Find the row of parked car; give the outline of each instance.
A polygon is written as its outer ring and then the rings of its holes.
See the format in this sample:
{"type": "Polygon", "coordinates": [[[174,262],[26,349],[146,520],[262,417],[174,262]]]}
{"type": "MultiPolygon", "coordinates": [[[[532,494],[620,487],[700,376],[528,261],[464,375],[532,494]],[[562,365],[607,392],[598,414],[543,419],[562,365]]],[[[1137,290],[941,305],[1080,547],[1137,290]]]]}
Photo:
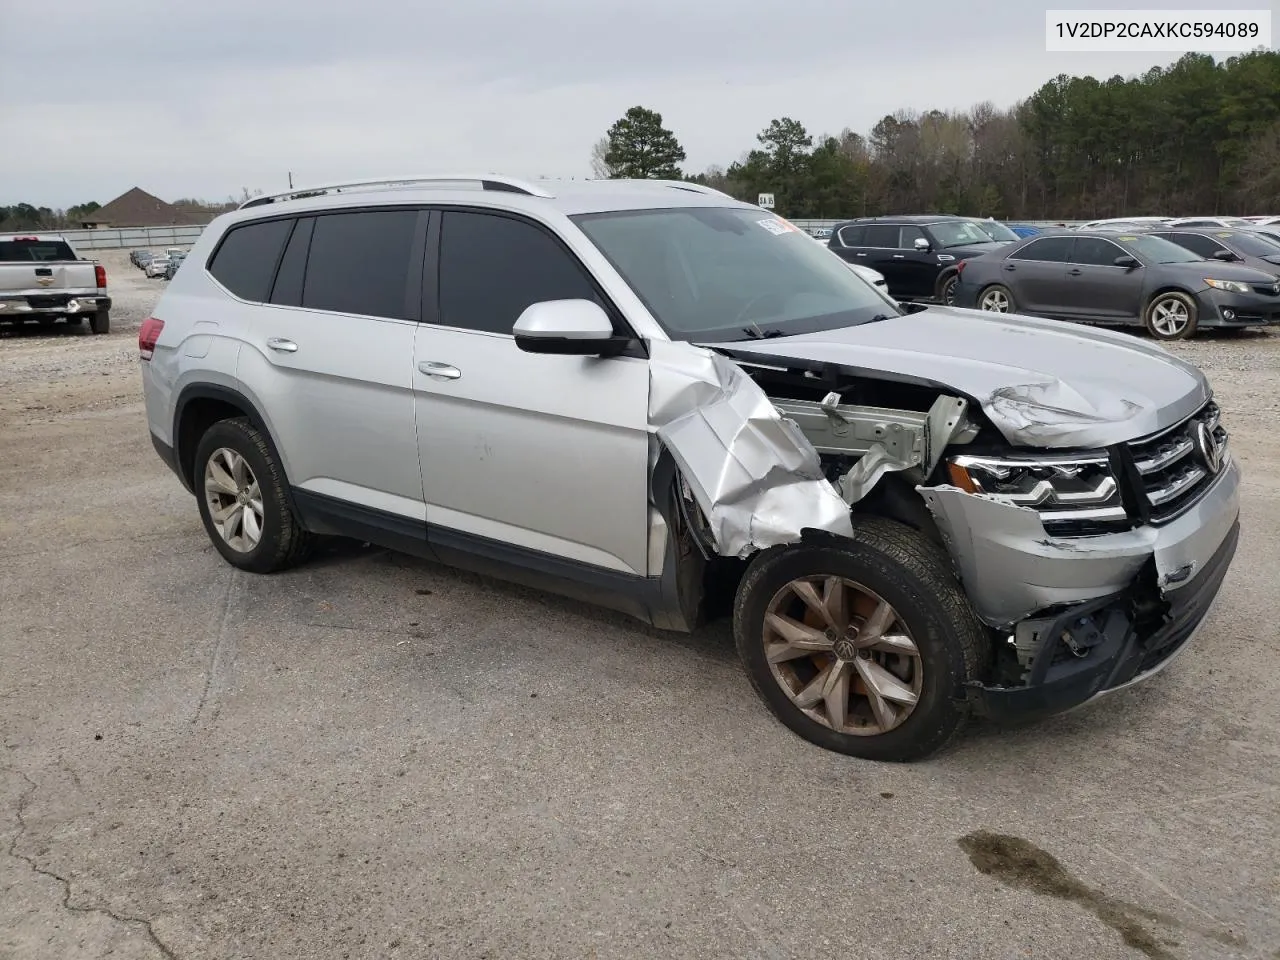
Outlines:
{"type": "Polygon", "coordinates": [[[1231,330],[1280,324],[1280,225],[1241,218],[1159,218],[1091,223],[1078,228],[1040,229],[1026,237],[995,221],[940,215],[861,218],[835,225],[826,244],[845,261],[883,274],[889,295],[900,301],[921,301],[1094,324],[1143,326],[1153,337],[1163,340],[1184,339],[1207,327],[1231,330]]]}
{"type": "Polygon", "coordinates": [[[176,247],[166,248],[162,254],[157,254],[150,250],[144,249],[137,249],[130,252],[130,261],[143,272],[146,277],[171,280],[186,256],[186,250],[176,247]]]}

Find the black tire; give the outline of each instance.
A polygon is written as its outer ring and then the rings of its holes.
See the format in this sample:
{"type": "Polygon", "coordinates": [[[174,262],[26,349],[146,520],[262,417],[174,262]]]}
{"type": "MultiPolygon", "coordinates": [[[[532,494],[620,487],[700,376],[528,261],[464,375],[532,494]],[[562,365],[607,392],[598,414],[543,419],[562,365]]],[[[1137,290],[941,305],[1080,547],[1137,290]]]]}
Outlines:
{"type": "Polygon", "coordinates": [[[993,284],[984,288],[979,292],[976,303],[977,309],[987,312],[1006,313],[1015,313],[1017,309],[1016,301],[1011,291],[1005,286],[1001,284],[993,284]],[[1003,296],[1008,307],[1002,311],[986,305],[993,294],[1003,296]]]}
{"type": "Polygon", "coordinates": [[[301,525],[289,502],[287,480],[268,440],[246,417],[215,422],[200,438],[195,454],[194,483],[201,518],[212,543],[227,562],[246,571],[265,574],[286,569],[302,561],[311,547],[314,538],[301,525]],[[262,534],[256,546],[248,551],[238,551],[223,539],[213,522],[204,488],[204,475],[210,457],[221,448],[229,448],[246,460],[261,490],[263,507],[262,534]]]}
{"type": "Polygon", "coordinates": [[[941,304],[950,306],[954,304],[955,289],[959,281],[959,277],[957,273],[953,273],[940,280],[937,291],[937,299],[941,304]]]}
{"type": "Polygon", "coordinates": [[[917,531],[893,521],[875,517],[854,519],[854,539],[804,543],[766,550],[751,563],[737,592],[734,615],[735,641],[754,688],[778,719],[794,732],[818,746],[844,754],[877,761],[908,762],[923,759],[946,745],[960,730],[969,713],[964,700],[965,684],[977,678],[990,658],[990,634],[975,615],[953,573],[946,554],[917,531]],[[875,592],[893,607],[917,646],[922,668],[921,689],[915,706],[899,726],[875,735],[845,734],[808,716],[793,701],[774,676],[765,654],[765,615],[774,596],[796,578],[825,574],[848,578],[875,592]]]}
{"type": "Polygon", "coordinates": [[[109,333],[110,329],[110,322],[109,311],[105,310],[99,310],[91,316],[90,323],[91,332],[96,335],[109,333]]]}
{"type": "Polygon", "coordinates": [[[1154,296],[1143,312],[1144,326],[1153,338],[1164,341],[1173,341],[1191,338],[1195,333],[1198,323],[1198,307],[1193,297],[1178,291],[1167,291],[1154,296]],[[1172,330],[1167,326],[1163,330],[1158,325],[1157,312],[1163,306],[1179,304],[1186,313],[1187,319],[1183,325],[1172,330]]]}

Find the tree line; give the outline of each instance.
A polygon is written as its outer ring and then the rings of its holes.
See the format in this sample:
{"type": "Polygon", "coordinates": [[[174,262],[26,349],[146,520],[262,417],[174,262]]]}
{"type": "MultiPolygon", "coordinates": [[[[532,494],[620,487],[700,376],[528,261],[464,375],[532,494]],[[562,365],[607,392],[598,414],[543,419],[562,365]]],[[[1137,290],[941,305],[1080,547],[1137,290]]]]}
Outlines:
{"type": "Polygon", "coordinates": [[[1032,220],[1065,220],[1147,215],[1280,214],[1280,53],[1262,50],[1217,62],[1210,55],[1188,54],[1172,65],[1129,78],[1060,75],[1008,109],[985,101],[965,111],[901,110],[882,118],[866,135],[850,130],[813,137],[795,118],[775,118],[756,137],[757,145],[732,163],[693,174],[680,168],[686,154],[657,111],[633,106],[592,149],[593,176],[683,179],[705,184],[754,203],[759,193],[773,193],[778,212],[793,218],[830,218],[921,212],[1032,220]]]}

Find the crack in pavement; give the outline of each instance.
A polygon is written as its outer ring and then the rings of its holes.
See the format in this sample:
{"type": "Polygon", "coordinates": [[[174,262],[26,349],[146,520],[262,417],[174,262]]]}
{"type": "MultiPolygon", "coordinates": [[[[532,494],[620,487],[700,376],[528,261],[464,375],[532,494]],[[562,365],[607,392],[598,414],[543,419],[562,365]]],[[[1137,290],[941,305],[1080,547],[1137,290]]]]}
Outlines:
{"type": "Polygon", "coordinates": [[[119,923],[141,928],[152,944],[165,960],[179,960],[177,953],[160,939],[155,931],[151,920],[118,912],[106,906],[83,905],[72,903],[72,887],[69,879],[53,871],[40,866],[33,857],[18,851],[19,843],[28,831],[25,815],[26,806],[38,788],[37,784],[22,771],[12,770],[26,782],[27,788],[19,798],[16,813],[18,828],[9,845],[7,853],[10,857],[26,864],[33,873],[58,881],[62,887],[61,906],[70,912],[105,916],[119,923]]]}
{"type": "Polygon", "coordinates": [[[194,725],[198,723],[208,708],[210,713],[209,722],[216,722],[221,710],[220,696],[222,688],[229,682],[229,673],[233,667],[237,651],[237,645],[228,628],[234,607],[240,581],[238,569],[232,567],[229,573],[213,642],[213,656],[205,679],[205,683],[190,722],[194,725]]]}

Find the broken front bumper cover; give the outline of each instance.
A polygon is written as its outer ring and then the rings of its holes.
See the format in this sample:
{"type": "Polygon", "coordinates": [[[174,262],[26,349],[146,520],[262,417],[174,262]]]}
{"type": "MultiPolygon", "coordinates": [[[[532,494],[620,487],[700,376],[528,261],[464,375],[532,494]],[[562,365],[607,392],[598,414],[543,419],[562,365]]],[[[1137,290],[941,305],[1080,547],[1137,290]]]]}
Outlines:
{"type": "Polygon", "coordinates": [[[1165,596],[1157,611],[1153,607],[1160,595],[1151,579],[1140,577],[1126,591],[1069,607],[1050,619],[1038,630],[1042,641],[1025,684],[1017,686],[971,684],[967,695],[976,713],[997,720],[1031,719],[1064,712],[1112,691],[1146,679],[1163,669],[1191,640],[1214,603],[1235,552],[1239,536],[1239,520],[1234,518],[1224,540],[1194,578],[1165,596]]]}

